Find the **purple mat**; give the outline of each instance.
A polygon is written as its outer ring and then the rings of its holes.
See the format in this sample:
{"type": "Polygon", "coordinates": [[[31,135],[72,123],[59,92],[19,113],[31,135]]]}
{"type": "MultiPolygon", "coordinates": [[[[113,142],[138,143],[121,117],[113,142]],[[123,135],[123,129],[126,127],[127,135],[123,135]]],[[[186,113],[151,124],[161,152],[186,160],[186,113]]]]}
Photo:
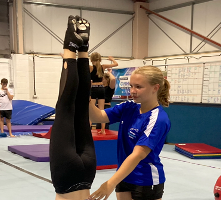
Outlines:
{"type": "MultiPolygon", "coordinates": [[[[52,125],[15,125],[13,126],[12,127],[12,132],[34,132],[39,131],[37,132],[42,131],[48,131],[52,125]]],[[[7,132],[8,132],[8,129],[5,125],[4,127],[4,131],[7,132]]]]}
{"type": "Polygon", "coordinates": [[[49,156],[49,144],[38,144],[34,145],[22,145],[8,146],[8,150],[19,155],[37,162],[48,162],[50,161],[49,156]]]}

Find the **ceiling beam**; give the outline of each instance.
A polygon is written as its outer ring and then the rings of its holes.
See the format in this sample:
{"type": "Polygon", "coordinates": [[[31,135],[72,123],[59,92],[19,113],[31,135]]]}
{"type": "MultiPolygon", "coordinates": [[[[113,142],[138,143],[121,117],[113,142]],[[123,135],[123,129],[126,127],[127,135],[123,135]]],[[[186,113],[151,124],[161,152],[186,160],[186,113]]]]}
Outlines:
{"type": "Polygon", "coordinates": [[[146,0],[132,0],[134,3],[139,2],[149,2],[146,0]]]}
{"type": "Polygon", "coordinates": [[[140,8],[145,10],[149,13],[153,14],[159,17],[160,18],[164,19],[166,21],[171,22],[169,23],[173,24],[178,27],[187,31],[188,32],[193,34],[194,35],[204,39],[205,40],[215,45],[221,49],[221,44],[213,40],[212,40],[209,38],[202,35],[179,24],[163,16],[148,9],[141,5],[140,8]]]}
{"type": "Polygon", "coordinates": [[[203,3],[211,1],[214,1],[212,0],[197,0],[188,2],[185,3],[177,4],[170,6],[158,9],[152,10],[157,13],[167,11],[181,8],[191,6],[192,4],[196,5],[197,4],[203,3]]]}

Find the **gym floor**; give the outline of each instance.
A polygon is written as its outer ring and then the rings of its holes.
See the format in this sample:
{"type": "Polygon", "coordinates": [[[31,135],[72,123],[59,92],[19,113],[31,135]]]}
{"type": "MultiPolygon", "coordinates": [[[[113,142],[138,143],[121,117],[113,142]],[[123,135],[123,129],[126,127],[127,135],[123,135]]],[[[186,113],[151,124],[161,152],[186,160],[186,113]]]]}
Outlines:
{"type": "MultiPolygon", "coordinates": [[[[30,136],[22,136],[14,138],[0,138],[0,199],[5,200],[22,200],[26,199],[35,200],[51,200],[55,199],[55,194],[53,186],[46,180],[50,180],[49,162],[35,162],[12,153],[7,150],[8,146],[13,145],[49,144],[49,140],[30,136]],[[34,174],[43,178],[43,179],[32,175],[34,174]],[[19,170],[21,167],[23,171],[19,170]]],[[[213,193],[214,186],[216,181],[221,174],[221,159],[203,159],[201,160],[191,159],[179,154],[174,151],[174,145],[164,145],[163,151],[161,153],[161,160],[164,165],[165,172],[167,180],[165,186],[165,192],[162,200],[214,200],[213,193]]],[[[95,191],[100,185],[111,177],[115,173],[115,169],[109,170],[98,170],[92,187],[91,192],[95,191]]],[[[116,198],[114,191],[109,198],[109,200],[115,200],[116,198]]]]}

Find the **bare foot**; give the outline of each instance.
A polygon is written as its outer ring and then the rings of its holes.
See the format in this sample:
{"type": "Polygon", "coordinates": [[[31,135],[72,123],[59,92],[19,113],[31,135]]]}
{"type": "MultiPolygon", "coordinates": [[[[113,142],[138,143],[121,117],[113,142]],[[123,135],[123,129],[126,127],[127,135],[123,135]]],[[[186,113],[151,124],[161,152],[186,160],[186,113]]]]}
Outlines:
{"type": "Polygon", "coordinates": [[[15,137],[15,135],[10,135],[10,137],[15,137]]]}
{"type": "Polygon", "coordinates": [[[97,133],[100,134],[106,135],[105,129],[103,132],[102,130],[97,133]]]}

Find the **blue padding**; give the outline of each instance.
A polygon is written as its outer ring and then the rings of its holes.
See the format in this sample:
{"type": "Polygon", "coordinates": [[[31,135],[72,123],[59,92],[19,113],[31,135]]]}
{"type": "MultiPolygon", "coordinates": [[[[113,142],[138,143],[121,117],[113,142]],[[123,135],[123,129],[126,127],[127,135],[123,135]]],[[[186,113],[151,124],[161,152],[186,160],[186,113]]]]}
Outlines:
{"type": "Polygon", "coordinates": [[[36,125],[40,122],[44,120],[46,118],[54,114],[55,114],[55,109],[51,107],[35,103],[29,101],[21,100],[14,100],[12,101],[13,109],[11,123],[14,125],[36,125]]]}
{"type": "Polygon", "coordinates": [[[220,121],[221,117],[221,106],[219,105],[198,104],[192,105],[185,104],[178,105],[174,104],[170,104],[169,108],[164,108],[168,115],[171,121],[171,128],[166,140],[167,143],[204,143],[221,149],[221,133],[220,135],[221,125],[220,121]]]}
{"type": "Polygon", "coordinates": [[[7,137],[7,134],[5,133],[0,133],[0,137],[7,137]]]}
{"type": "Polygon", "coordinates": [[[48,120],[46,119],[42,121],[37,125],[53,125],[54,123],[54,119],[48,120]]]}
{"type": "Polygon", "coordinates": [[[104,140],[100,141],[94,141],[96,154],[97,160],[97,166],[115,165],[117,165],[117,140],[104,140]]]}

